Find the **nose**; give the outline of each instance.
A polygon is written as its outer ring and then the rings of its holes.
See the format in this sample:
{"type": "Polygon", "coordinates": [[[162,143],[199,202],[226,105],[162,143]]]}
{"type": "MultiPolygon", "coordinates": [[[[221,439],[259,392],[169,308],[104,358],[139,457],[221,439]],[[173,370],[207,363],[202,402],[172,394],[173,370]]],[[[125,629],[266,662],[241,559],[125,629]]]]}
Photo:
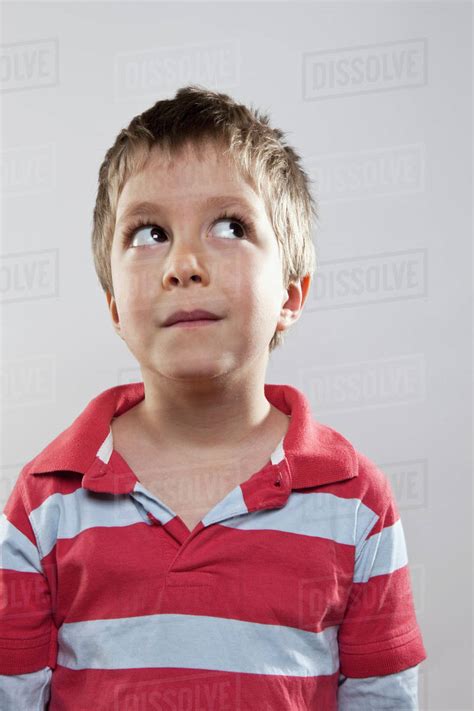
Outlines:
{"type": "Polygon", "coordinates": [[[165,289],[180,284],[185,286],[190,282],[207,283],[208,279],[208,274],[206,269],[201,260],[198,260],[195,255],[188,252],[185,254],[175,255],[165,270],[163,277],[163,285],[165,289]]]}

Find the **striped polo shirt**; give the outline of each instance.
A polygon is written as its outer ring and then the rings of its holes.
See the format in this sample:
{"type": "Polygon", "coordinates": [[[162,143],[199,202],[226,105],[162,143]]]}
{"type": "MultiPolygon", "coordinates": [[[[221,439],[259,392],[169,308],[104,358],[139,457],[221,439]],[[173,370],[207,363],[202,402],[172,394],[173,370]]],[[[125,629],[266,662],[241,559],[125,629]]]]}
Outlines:
{"type": "Polygon", "coordinates": [[[111,421],[145,398],[143,382],[114,386],[95,397],[71,424],[22,469],[2,514],[0,570],[3,604],[0,610],[0,674],[30,678],[50,694],[49,711],[104,709],[139,711],[146,709],[203,711],[336,709],[339,675],[355,678],[395,675],[420,663],[427,657],[415,614],[403,527],[388,478],[337,431],[315,420],[305,394],[290,385],[264,384],[265,399],[290,418],[288,431],[265,466],[223,497],[191,531],[169,506],[145,488],[113,445],[111,421]]]}

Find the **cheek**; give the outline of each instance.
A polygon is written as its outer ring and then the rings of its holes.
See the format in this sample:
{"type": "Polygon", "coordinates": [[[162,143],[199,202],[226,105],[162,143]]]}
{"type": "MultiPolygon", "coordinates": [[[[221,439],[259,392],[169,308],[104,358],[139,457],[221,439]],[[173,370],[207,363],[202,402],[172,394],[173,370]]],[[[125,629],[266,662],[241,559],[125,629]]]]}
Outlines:
{"type": "Polygon", "coordinates": [[[267,283],[273,270],[273,266],[263,253],[258,255],[243,250],[236,250],[231,258],[217,262],[211,276],[225,289],[230,290],[240,296],[260,288],[261,283],[267,283]]]}
{"type": "Polygon", "coordinates": [[[132,279],[125,284],[122,284],[116,291],[116,298],[118,311],[122,321],[131,321],[136,322],[149,317],[155,307],[156,311],[157,295],[152,292],[151,289],[147,288],[146,284],[138,279],[132,279]]]}
{"type": "Polygon", "coordinates": [[[130,304],[145,304],[147,300],[155,299],[159,288],[159,279],[156,269],[152,269],[151,265],[141,264],[136,264],[127,270],[124,281],[124,294],[130,304]]]}

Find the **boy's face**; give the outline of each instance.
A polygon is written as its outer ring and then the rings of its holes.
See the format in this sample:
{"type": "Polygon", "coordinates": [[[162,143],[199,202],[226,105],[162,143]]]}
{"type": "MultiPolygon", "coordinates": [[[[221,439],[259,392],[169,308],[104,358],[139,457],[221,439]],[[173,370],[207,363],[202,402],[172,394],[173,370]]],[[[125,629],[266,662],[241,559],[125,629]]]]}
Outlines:
{"type": "Polygon", "coordinates": [[[153,149],[145,168],[126,182],[119,200],[111,254],[111,262],[115,299],[107,291],[107,300],[114,325],[140,364],[144,380],[147,374],[181,380],[210,378],[240,370],[244,372],[268,361],[268,346],[277,326],[284,330],[295,320],[307,294],[309,277],[303,288],[292,286],[288,292],[283,285],[281,260],[276,237],[266,214],[263,201],[225,158],[215,144],[209,144],[200,159],[189,146],[167,165],[158,151],[153,149]],[[221,318],[198,327],[163,326],[164,322],[175,310],[206,309],[221,318]],[[135,225],[134,218],[125,217],[134,204],[146,201],[154,206],[143,213],[147,226],[137,226],[126,244],[123,240],[127,227],[135,225]],[[237,216],[250,223],[252,230],[247,232],[237,216]],[[222,211],[234,217],[218,218],[222,211]]]}

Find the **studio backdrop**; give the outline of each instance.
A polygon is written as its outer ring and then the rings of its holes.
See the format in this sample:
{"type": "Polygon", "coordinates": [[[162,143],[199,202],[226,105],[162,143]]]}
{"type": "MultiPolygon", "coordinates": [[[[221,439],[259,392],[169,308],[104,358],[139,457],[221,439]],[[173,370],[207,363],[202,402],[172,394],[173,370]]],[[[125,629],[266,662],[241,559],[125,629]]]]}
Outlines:
{"type": "Polygon", "coordinates": [[[116,334],[92,262],[91,232],[98,173],[105,151],[134,115],[189,83],[216,89],[270,113],[272,124],[283,129],[303,158],[303,166],[311,178],[321,220],[313,235],[318,263],[302,318],[286,333],[285,344],[271,353],[267,382],[292,384],[308,395],[317,419],[342,433],[385,472],[395,493],[405,531],[416,612],[429,658],[420,667],[420,710],[465,711],[472,708],[472,341],[472,107],[472,5],[468,2],[31,2],[2,3],[2,34],[0,51],[2,219],[0,293],[2,312],[0,497],[2,509],[22,467],[71,422],[96,394],[115,385],[142,380],[140,371],[125,343],[116,334]]]}

